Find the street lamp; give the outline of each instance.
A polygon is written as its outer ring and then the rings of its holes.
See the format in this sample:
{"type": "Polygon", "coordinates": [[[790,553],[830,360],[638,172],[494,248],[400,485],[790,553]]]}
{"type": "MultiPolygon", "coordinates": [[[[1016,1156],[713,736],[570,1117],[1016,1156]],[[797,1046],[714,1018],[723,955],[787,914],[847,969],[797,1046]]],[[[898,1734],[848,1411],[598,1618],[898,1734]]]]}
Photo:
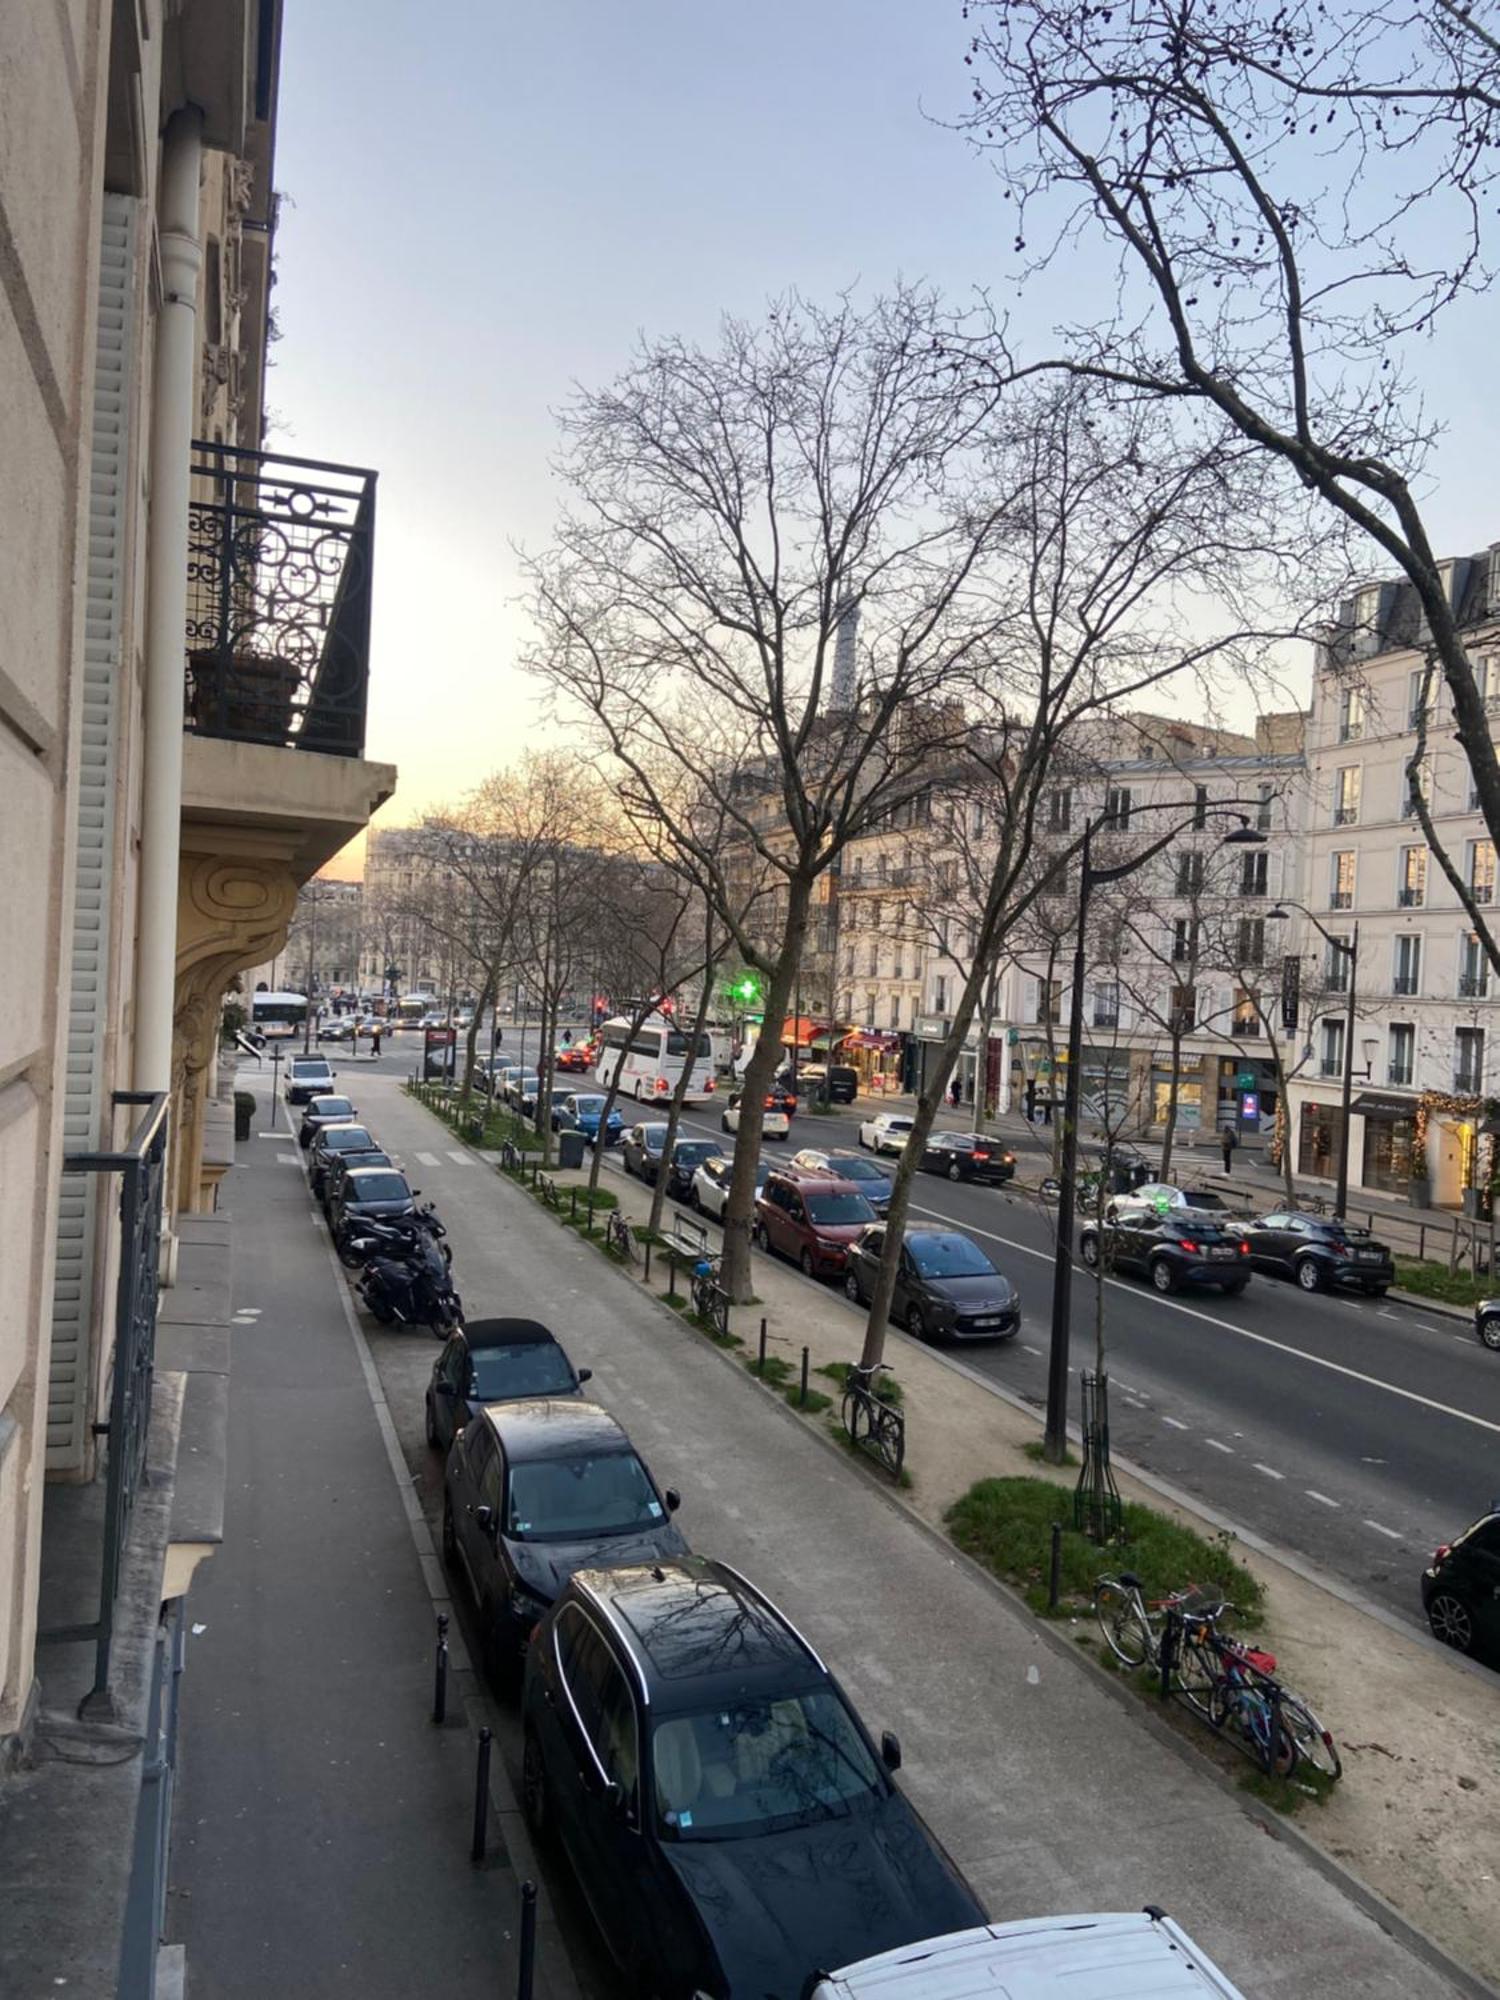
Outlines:
{"type": "MultiPolygon", "coordinates": [[[[1107,811],[1085,824],[1080,851],[1080,884],[1070,1010],[1060,1164],[1044,1454],[1055,1465],[1065,1461],[1073,1235],[1082,1059],[1083,999],[1087,952],[1086,923],[1093,889],[1129,877],[1161,852],[1185,829],[1179,823],[1125,863],[1095,870],[1091,858],[1092,838],[1116,817],[1107,811]]],[[[1223,836],[1221,846],[1263,846],[1267,839],[1240,814],[1238,826],[1223,836]]]]}
{"type": "MultiPolygon", "coordinates": [[[[1341,1099],[1341,1127],[1334,1214],[1342,1220],[1347,1203],[1351,1106],[1359,934],[1358,921],[1354,923],[1351,941],[1346,941],[1334,936],[1304,904],[1288,899],[1290,908],[1281,903],[1268,913],[1268,921],[1288,921],[1294,908],[1304,915],[1330,948],[1347,960],[1348,986],[1341,1099]]],[[[1288,1129],[1285,1142],[1290,1144],[1291,1136],[1288,1129]]]]}

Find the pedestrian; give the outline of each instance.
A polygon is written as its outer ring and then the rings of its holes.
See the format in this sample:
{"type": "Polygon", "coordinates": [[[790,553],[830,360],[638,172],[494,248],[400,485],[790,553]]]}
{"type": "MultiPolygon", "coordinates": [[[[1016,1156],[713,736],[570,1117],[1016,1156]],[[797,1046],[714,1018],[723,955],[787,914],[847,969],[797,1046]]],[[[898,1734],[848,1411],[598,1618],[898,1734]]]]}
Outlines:
{"type": "Polygon", "coordinates": [[[572,1038],[570,1029],[564,1029],[562,1036],[562,1042],[565,1047],[571,1046],[572,1038]]]}
{"type": "Polygon", "coordinates": [[[962,1093],[960,1078],[956,1074],[951,1081],[948,1094],[951,1107],[955,1110],[959,1109],[962,1093]]]}
{"type": "Polygon", "coordinates": [[[1028,1123],[1034,1123],[1036,1114],[1036,1081],[1034,1077],[1027,1077],[1025,1085],[1025,1115],[1028,1123]]]}
{"type": "Polygon", "coordinates": [[[1237,1135],[1233,1125],[1225,1125],[1221,1131],[1221,1146],[1223,1162],[1223,1169],[1226,1175],[1231,1174],[1233,1154],[1238,1143],[1237,1135]]]}
{"type": "Polygon", "coordinates": [[[371,1036],[371,1053],[372,1059],[378,1059],[381,1050],[382,1032],[381,1026],[378,1022],[372,1027],[371,1036]]]}

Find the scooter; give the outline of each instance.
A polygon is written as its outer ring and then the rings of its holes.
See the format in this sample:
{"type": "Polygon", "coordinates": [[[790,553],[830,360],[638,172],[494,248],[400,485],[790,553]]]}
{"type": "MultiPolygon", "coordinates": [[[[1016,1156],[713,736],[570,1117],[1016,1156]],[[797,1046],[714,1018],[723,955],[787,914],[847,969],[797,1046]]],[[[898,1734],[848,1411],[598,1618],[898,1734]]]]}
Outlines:
{"type": "Polygon", "coordinates": [[[370,1242],[367,1261],[355,1286],[363,1302],[380,1323],[426,1326],[436,1338],[445,1339],[462,1323],[462,1301],[452,1285],[441,1245],[423,1235],[407,1248],[380,1255],[382,1246],[370,1242]]]}

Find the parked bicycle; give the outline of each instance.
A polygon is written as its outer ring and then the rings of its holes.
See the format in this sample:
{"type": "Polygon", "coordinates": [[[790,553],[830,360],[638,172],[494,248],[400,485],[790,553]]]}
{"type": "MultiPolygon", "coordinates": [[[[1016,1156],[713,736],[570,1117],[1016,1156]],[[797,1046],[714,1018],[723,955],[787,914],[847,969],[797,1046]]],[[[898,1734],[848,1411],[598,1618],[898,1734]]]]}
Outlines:
{"type": "Polygon", "coordinates": [[[626,1262],[634,1262],[636,1255],[635,1239],[631,1228],[622,1212],[617,1209],[611,1211],[606,1221],[605,1234],[606,1248],[626,1262]]]}
{"type": "Polygon", "coordinates": [[[842,1422],[853,1446],[866,1451],[887,1469],[895,1479],[899,1479],[904,1461],[905,1441],[905,1420],[900,1408],[876,1394],[875,1385],[877,1374],[889,1377],[890,1369],[868,1370],[852,1365],[846,1377],[841,1409],[842,1422]]]}

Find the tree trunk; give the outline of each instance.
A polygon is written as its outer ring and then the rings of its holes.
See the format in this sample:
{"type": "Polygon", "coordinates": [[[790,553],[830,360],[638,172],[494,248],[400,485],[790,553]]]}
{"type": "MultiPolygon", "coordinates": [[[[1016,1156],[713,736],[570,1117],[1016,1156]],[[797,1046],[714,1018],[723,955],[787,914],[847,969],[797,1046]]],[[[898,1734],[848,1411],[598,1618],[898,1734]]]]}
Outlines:
{"type": "Polygon", "coordinates": [[[716,960],[710,952],[697,1012],[680,1074],[670,1104],[663,1153],[663,1165],[653,1191],[648,1226],[653,1235],[659,1231],[666,1197],[666,1164],[676,1137],[682,1109],[694,1066],[699,1039],[703,1034],[714,986],[716,960]]]}
{"type": "Polygon", "coordinates": [[[741,1079],[741,1115],[734,1153],[729,1197],[724,1212],[722,1283],[732,1300],[740,1303],[750,1298],[750,1240],[755,1195],[754,1174],[760,1151],[765,1098],[780,1062],[780,1037],[805,941],[812,891],[811,880],[798,876],[789,881],[788,908],[781,949],[765,995],[762,1031],[741,1079]]]}
{"type": "Polygon", "coordinates": [[[1182,1039],[1181,1030],[1174,1027],[1169,1044],[1172,1064],[1167,1111],[1164,1127],[1159,1177],[1162,1182],[1169,1183],[1179,1099],[1179,1079],[1182,1039]]]}
{"type": "Polygon", "coordinates": [[[484,984],[466,1035],[464,1072],[460,1096],[460,1115],[465,1118],[468,1114],[473,1090],[473,1080],[477,1059],[477,1039],[486,1006],[493,1004],[496,980],[496,968],[492,965],[486,967],[484,984]]]}

